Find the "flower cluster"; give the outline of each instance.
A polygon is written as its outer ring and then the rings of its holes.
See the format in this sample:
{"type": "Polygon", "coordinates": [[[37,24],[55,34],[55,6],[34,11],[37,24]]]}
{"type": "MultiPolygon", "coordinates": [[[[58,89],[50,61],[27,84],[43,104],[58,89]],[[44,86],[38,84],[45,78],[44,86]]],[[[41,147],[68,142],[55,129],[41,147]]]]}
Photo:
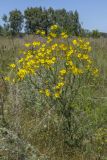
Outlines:
{"type": "Polygon", "coordinates": [[[97,76],[98,74],[98,69],[94,67],[93,61],[89,54],[91,50],[91,48],[90,43],[85,40],[81,38],[71,39],[68,37],[67,33],[63,32],[57,35],[57,31],[59,27],[57,25],[53,25],[50,29],[48,36],[45,36],[45,32],[39,30],[35,33],[37,34],[41,34],[42,37],[43,35],[43,41],[37,41],[39,40],[30,43],[26,43],[25,46],[25,51],[22,51],[21,57],[19,58],[15,64],[10,64],[10,68],[12,69],[14,73],[14,77],[8,79],[10,79],[14,81],[14,82],[23,80],[28,77],[29,77],[34,80],[35,78],[35,85],[39,91],[40,94],[43,94],[49,97],[53,96],[55,98],[60,98],[61,95],[63,90],[66,85],[69,85],[70,81],[68,81],[69,77],[75,76],[76,77],[82,76],[87,73],[89,73],[93,76],[97,76]]]}

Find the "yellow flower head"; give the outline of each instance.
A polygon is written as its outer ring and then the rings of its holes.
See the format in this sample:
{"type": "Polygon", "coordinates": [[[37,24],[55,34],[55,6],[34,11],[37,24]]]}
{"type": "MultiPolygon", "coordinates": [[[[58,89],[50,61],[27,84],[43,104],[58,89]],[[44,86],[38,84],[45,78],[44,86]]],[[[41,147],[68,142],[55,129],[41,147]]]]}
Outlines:
{"type": "Polygon", "coordinates": [[[32,43],[34,47],[39,46],[40,46],[41,42],[40,44],[40,41],[35,41],[32,43]]]}
{"type": "Polygon", "coordinates": [[[99,71],[96,67],[93,71],[93,75],[96,76],[98,76],[99,71]]]}
{"type": "Polygon", "coordinates": [[[19,72],[18,70],[17,74],[20,79],[24,79],[25,75],[26,77],[27,71],[24,69],[19,69],[19,72]]]}
{"type": "Polygon", "coordinates": [[[6,82],[7,81],[10,81],[10,76],[9,78],[8,76],[4,78],[6,82]]]}
{"type": "Polygon", "coordinates": [[[59,89],[63,87],[64,86],[64,82],[59,82],[55,88],[55,89],[59,89]]]}
{"type": "Polygon", "coordinates": [[[50,36],[53,38],[56,38],[57,36],[57,34],[52,32],[50,32],[50,36]]]}
{"type": "Polygon", "coordinates": [[[25,47],[30,47],[32,45],[29,43],[25,43],[25,47]]]}
{"type": "Polygon", "coordinates": [[[48,88],[47,90],[46,88],[45,93],[47,97],[51,96],[51,94],[48,88]]]}
{"type": "Polygon", "coordinates": [[[65,69],[61,69],[63,70],[60,70],[60,75],[62,76],[66,74],[66,70],[65,69]]]}
{"type": "Polygon", "coordinates": [[[65,32],[62,32],[61,35],[61,37],[65,39],[69,37],[68,36],[65,32]]]}
{"type": "Polygon", "coordinates": [[[10,64],[11,69],[12,68],[15,68],[17,66],[14,64],[10,64]]]}
{"type": "Polygon", "coordinates": [[[40,34],[40,32],[42,31],[38,30],[37,29],[36,34],[40,34]]]}
{"type": "Polygon", "coordinates": [[[45,35],[45,31],[42,30],[40,34],[43,36],[45,35]]]}
{"type": "Polygon", "coordinates": [[[55,98],[59,98],[60,96],[60,92],[57,92],[54,94],[55,98]]]}
{"type": "Polygon", "coordinates": [[[72,41],[73,45],[77,45],[78,43],[76,39],[75,39],[72,41]]]}
{"type": "Polygon", "coordinates": [[[58,29],[58,25],[52,25],[50,29],[53,30],[54,30],[58,29]]]}

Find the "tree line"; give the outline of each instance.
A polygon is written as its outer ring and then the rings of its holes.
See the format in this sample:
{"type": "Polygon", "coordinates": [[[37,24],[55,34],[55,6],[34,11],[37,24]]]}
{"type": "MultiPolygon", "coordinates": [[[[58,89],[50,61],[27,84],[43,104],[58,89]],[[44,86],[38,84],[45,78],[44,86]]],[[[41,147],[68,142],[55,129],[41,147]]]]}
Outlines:
{"type": "MultiPolygon", "coordinates": [[[[82,35],[87,36],[85,35],[90,35],[90,32],[82,28],[79,17],[79,13],[76,11],[67,11],[64,9],[55,9],[51,8],[51,7],[47,9],[40,7],[32,7],[30,8],[25,9],[24,13],[23,13],[19,10],[15,9],[15,10],[10,11],[8,15],[3,15],[2,19],[4,23],[4,25],[2,26],[0,26],[0,35],[18,35],[22,33],[22,31],[24,35],[25,33],[30,34],[34,33],[37,29],[40,29],[45,30],[46,34],[48,33],[48,29],[49,29],[51,25],[55,24],[59,25],[62,29],[62,30],[67,32],[70,35],[77,36],[82,35]]],[[[99,34],[97,30],[96,29],[93,33],[94,35],[92,36],[99,36],[99,34]]]]}

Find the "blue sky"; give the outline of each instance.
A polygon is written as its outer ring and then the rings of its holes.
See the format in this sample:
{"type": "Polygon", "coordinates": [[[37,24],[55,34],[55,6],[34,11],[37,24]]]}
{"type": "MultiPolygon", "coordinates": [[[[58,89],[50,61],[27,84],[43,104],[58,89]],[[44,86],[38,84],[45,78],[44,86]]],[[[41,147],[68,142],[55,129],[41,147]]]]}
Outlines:
{"type": "MultiPolygon", "coordinates": [[[[100,31],[107,32],[107,0],[0,0],[0,18],[4,14],[6,14],[10,11],[17,8],[18,9],[19,9],[22,11],[28,7],[37,7],[41,6],[47,8],[51,6],[52,7],[55,9],[59,9],[64,8],[67,10],[77,10],[79,13],[80,17],[80,21],[83,25],[84,28],[92,30],[93,29],[97,29],[100,31]]],[[[0,21],[0,23],[2,23],[1,20],[0,21]]]]}

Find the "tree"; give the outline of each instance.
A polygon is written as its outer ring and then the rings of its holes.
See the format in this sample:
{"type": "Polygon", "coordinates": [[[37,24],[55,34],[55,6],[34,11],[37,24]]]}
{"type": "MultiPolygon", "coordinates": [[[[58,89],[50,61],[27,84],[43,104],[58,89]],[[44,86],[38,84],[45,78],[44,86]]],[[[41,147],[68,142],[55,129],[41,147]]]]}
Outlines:
{"type": "Polygon", "coordinates": [[[2,19],[4,22],[4,27],[3,30],[4,28],[4,33],[6,33],[6,35],[9,31],[9,21],[8,16],[4,14],[2,18],[2,19]]]}
{"type": "Polygon", "coordinates": [[[46,34],[47,33],[50,26],[55,23],[54,10],[51,8],[48,9],[48,10],[44,8],[42,9],[41,7],[37,8],[37,7],[34,8],[30,7],[32,8],[28,8],[24,11],[25,23],[25,31],[28,33],[32,33],[36,31],[37,29],[41,29],[45,30],[46,34]]]}
{"type": "Polygon", "coordinates": [[[17,10],[14,10],[10,12],[9,13],[9,28],[13,35],[14,34],[19,34],[22,29],[24,20],[24,18],[21,12],[22,11],[20,11],[16,9],[17,10]]]}
{"type": "Polygon", "coordinates": [[[73,35],[77,35],[76,36],[80,35],[81,31],[81,26],[79,20],[79,15],[77,11],[75,11],[73,15],[73,23],[72,27],[74,27],[72,29],[73,35]]]}
{"type": "Polygon", "coordinates": [[[24,17],[22,14],[19,10],[14,10],[9,13],[9,16],[4,15],[3,18],[4,23],[5,21],[4,27],[7,32],[11,32],[13,34],[17,34],[22,30],[23,22],[25,22],[25,28],[24,28],[26,33],[33,33],[37,30],[40,29],[45,30],[46,35],[47,34],[49,29],[51,25],[56,24],[60,26],[61,28],[61,30],[66,31],[68,34],[75,35],[77,36],[82,34],[83,30],[79,21],[79,15],[77,11],[73,12],[74,11],[67,11],[64,9],[59,9],[55,10],[52,8],[51,7],[48,9],[40,7],[30,7],[32,8],[27,8],[24,12],[24,17]]]}
{"type": "Polygon", "coordinates": [[[40,23],[41,29],[45,30],[46,34],[46,36],[51,25],[55,24],[55,20],[54,11],[52,8],[49,8],[47,11],[45,8],[42,10],[41,21],[41,25],[40,23]]]}
{"type": "Polygon", "coordinates": [[[80,35],[81,30],[81,26],[79,20],[79,15],[77,11],[74,12],[70,11],[68,12],[64,9],[60,9],[62,10],[56,10],[55,13],[57,25],[58,23],[60,27],[62,27],[63,30],[68,32],[69,34],[76,35],[76,36],[80,35]]]}
{"type": "Polygon", "coordinates": [[[54,11],[54,9],[50,7],[48,10],[48,17],[50,24],[50,26],[56,24],[55,9],[54,11]]]}
{"type": "Polygon", "coordinates": [[[98,30],[93,30],[91,34],[92,37],[95,38],[99,38],[100,36],[100,34],[98,30]]]}
{"type": "Polygon", "coordinates": [[[69,32],[67,33],[72,35],[73,33],[73,22],[74,16],[73,11],[69,11],[68,14],[66,25],[66,27],[67,25],[66,30],[69,32]]]}
{"type": "Polygon", "coordinates": [[[25,31],[28,33],[32,33],[36,31],[36,29],[40,28],[41,26],[42,19],[41,18],[42,12],[42,8],[41,7],[37,8],[37,7],[34,8],[30,7],[32,8],[28,8],[24,11],[25,23],[25,31]]]}
{"type": "Polygon", "coordinates": [[[61,9],[59,10],[55,10],[56,23],[61,27],[64,29],[66,28],[66,27],[67,13],[65,9],[61,9]]]}

